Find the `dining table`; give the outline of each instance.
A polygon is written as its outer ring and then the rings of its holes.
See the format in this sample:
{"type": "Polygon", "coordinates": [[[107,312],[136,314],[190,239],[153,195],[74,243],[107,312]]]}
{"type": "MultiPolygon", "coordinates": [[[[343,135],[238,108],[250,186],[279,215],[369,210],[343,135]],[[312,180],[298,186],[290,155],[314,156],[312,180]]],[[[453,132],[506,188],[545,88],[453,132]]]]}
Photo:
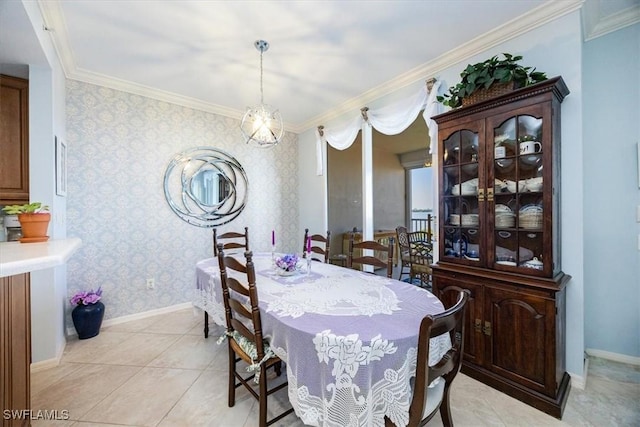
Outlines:
{"type": "MultiPolygon", "coordinates": [[[[411,379],[415,377],[419,326],[425,315],[444,312],[443,303],[428,290],[394,279],[327,263],[302,261],[296,271],[284,274],[276,266],[274,260],[278,254],[256,252],[253,256],[263,333],[275,354],[285,362],[288,384],[288,396],[297,416],[307,425],[332,427],[359,426],[384,426],[384,416],[388,417],[398,426],[406,426],[412,396],[411,379]]],[[[218,258],[209,258],[197,262],[194,305],[208,312],[211,319],[222,327],[226,325],[218,258]]],[[[430,340],[429,364],[434,365],[451,346],[450,337],[445,334],[430,340]]],[[[244,253],[238,252],[234,255],[244,263],[244,253]]],[[[229,275],[240,274],[228,269],[229,275]]]]}

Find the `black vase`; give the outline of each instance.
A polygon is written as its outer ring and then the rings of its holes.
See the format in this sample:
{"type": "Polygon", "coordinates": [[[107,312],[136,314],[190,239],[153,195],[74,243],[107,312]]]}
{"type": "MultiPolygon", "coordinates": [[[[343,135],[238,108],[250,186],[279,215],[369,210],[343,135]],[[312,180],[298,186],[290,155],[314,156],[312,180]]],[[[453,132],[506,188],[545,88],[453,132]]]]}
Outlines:
{"type": "Polygon", "coordinates": [[[99,334],[100,329],[104,315],[105,307],[101,301],[95,302],[97,303],[86,305],[77,305],[72,311],[72,319],[79,339],[86,339],[91,338],[99,334]]]}

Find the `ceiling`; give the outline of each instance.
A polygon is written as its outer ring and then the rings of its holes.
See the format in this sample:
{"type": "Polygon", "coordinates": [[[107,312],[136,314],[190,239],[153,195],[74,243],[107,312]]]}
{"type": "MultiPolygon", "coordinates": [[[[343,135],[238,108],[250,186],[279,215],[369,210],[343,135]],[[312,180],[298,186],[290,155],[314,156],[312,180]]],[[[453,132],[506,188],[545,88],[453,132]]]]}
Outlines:
{"type": "MultiPolygon", "coordinates": [[[[314,127],[346,111],[358,110],[368,102],[417,81],[425,79],[471,55],[580,7],[583,0],[536,0],[312,1],[229,1],[147,0],[125,1],[81,0],[39,0],[38,4],[68,78],[102,85],[240,119],[247,106],[260,103],[260,55],[253,45],[256,39],[265,39],[272,45],[264,55],[264,102],[279,107],[288,131],[299,132],[314,127]]],[[[0,5],[0,62],[3,72],[12,64],[33,64],[44,61],[43,54],[33,47],[37,40],[23,7],[17,1],[2,1],[0,5]]],[[[639,0],[587,0],[592,29],[601,24],[603,19],[629,9],[637,12],[639,0]]]]}

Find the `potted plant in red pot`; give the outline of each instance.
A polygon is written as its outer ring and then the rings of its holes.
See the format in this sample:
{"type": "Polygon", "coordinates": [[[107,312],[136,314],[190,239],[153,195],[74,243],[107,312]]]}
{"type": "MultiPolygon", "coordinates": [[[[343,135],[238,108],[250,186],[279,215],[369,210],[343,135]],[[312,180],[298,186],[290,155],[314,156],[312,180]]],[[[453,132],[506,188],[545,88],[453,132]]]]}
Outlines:
{"type": "Polygon", "coordinates": [[[47,231],[51,216],[48,211],[49,207],[39,202],[28,203],[30,204],[16,205],[12,205],[6,206],[2,209],[9,215],[17,215],[19,221],[21,225],[22,235],[20,242],[25,243],[43,242],[49,239],[47,235],[47,231]]]}
{"type": "Polygon", "coordinates": [[[100,301],[102,294],[102,290],[100,286],[96,291],[79,291],[70,299],[70,303],[75,306],[72,312],[72,319],[79,339],[86,339],[91,338],[99,334],[100,329],[104,315],[105,308],[104,304],[100,301]]]}

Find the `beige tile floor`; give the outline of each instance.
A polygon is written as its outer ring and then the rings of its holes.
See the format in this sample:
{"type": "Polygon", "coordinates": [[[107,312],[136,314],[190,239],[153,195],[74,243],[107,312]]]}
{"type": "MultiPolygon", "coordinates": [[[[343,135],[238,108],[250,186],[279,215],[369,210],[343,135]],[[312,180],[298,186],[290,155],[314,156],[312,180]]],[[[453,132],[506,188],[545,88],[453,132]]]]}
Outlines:
{"type": "MultiPolygon", "coordinates": [[[[32,406],[34,410],[68,410],[69,421],[34,420],[32,426],[129,426],[194,427],[198,426],[247,427],[257,426],[257,402],[243,389],[238,390],[235,408],[227,407],[226,345],[217,345],[216,341],[222,329],[214,325],[207,340],[202,337],[202,315],[192,309],[175,312],[104,328],[98,336],[87,340],[72,339],[68,342],[60,366],[32,374],[32,406]]],[[[452,388],[453,419],[457,426],[640,426],[640,367],[622,364],[599,359],[591,359],[586,391],[572,388],[562,421],[553,418],[462,374],[457,377],[452,388]]],[[[270,409],[288,405],[286,389],[274,396],[277,402],[270,401],[270,409]]],[[[276,424],[282,426],[303,426],[301,422],[293,413],[276,424]]],[[[442,425],[439,415],[432,421],[432,425],[442,425]]]]}

